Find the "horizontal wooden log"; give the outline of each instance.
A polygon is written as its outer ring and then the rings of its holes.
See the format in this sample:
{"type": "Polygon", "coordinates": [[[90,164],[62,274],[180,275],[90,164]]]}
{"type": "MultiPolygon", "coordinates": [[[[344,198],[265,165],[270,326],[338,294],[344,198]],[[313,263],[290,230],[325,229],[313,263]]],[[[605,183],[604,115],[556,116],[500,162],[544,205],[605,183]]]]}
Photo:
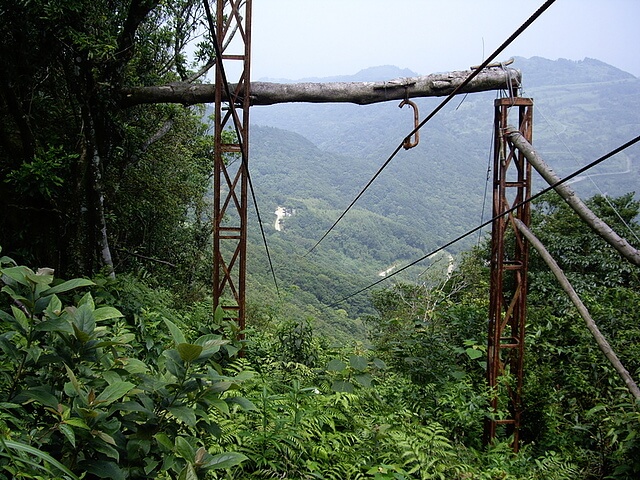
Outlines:
{"type": "MultiPolygon", "coordinates": [[[[251,98],[251,105],[269,105],[285,103],[351,103],[363,105],[408,98],[448,96],[474,72],[470,70],[435,74],[377,82],[362,82],[294,83],[288,84],[264,82],[252,82],[250,86],[251,98]]],[[[177,103],[187,105],[202,103],[212,103],[214,99],[215,85],[204,84],[173,83],[169,85],[132,88],[123,91],[121,100],[124,106],[154,103],[177,103]]],[[[519,88],[521,81],[521,71],[508,68],[488,68],[477,74],[458,94],[519,88]]],[[[236,85],[231,83],[230,90],[232,94],[236,85]]]]}

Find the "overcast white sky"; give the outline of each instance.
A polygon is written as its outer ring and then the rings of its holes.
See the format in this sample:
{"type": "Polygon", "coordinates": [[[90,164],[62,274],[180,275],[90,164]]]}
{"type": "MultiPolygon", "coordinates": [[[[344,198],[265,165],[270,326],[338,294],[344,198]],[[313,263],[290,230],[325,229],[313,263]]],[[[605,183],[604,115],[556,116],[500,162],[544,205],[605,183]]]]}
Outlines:
{"type": "MultiPolygon", "coordinates": [[[[466,69],[478,64],[495,50],[543,4],[545,0],[253,0],[251,77],[254,81],[265,77],[294,79],[353,74],[367,67],[389,65],[410,69],[420,74],[466,69]]],[[[596,58],[640,77],[640,0],[558,0],[497,59],[506,60],[511,56],[580,59],[587,57],[596,58]]]]}

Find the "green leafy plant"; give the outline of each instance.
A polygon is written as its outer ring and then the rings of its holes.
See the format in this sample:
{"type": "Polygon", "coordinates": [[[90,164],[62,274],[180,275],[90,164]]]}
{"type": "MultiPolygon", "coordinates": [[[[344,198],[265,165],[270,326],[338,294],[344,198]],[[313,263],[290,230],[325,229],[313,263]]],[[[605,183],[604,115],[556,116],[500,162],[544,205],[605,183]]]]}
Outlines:
{"type": "Polygon", "coordinates": [[[212,413],[228,415],[232,404],[250,408],[250,403],[234,396],[223,397],[225,393],[250,377],[249,373],[237,372],[228,377],[214,358],[229,341],[214,333],[200,335],[191,343],[176,322],[163,318],[164,329],[156,329],[154,342],[163,346],[161,355],[136,358],[135,354],[145,351],[135,344],[136,337],[120,312],[112,306],[96,304],[90,291],[79,295],[79,290],[94,286],[94,282],[84,279],[56,281],[50,269],[32,270],[2,257],[0,271],[6,308],[0,309],[0,347],[5,354],[1,364],[2,423],[7,426],[2,433],[3,447],[0,463],[7,471],[30,471],[34,479],[45,469],[67,478],[89,474],[102,478],[198,478],[211,470],[229,468],[246,460],[244,454],[232,452],[209,453],[207,448],[219,430],[212,413]],[[73,306],[62,303],[68,298],[75,298],[73,306]]]}

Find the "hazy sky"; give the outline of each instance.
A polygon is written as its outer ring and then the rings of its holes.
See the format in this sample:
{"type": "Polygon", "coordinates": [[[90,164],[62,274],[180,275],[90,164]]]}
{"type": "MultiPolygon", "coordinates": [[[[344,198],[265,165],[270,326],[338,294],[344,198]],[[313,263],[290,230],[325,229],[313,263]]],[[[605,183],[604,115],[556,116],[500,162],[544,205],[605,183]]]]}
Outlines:
{"type": "MultiPolygon", "coordinates": [[[[478,64],[495,50],[543,4],[543,0],[253,0],[251,77],[254,81],[265,77],[294,79],[352,74],[370,66],[391,65],[410,69],[420,74],[466,69],[478,64]]],[[[511,56],[580,59],[587,57],[596,58],[640,77],[640,0],[558,0],[497,59],[506,60],[511,56]]]]}

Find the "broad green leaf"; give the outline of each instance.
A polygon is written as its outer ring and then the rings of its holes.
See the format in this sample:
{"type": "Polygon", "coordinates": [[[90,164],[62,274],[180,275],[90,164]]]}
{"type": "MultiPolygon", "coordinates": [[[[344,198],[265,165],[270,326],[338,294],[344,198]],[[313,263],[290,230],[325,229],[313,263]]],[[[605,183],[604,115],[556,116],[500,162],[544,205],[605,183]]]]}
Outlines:
{"type": "Polygon", "coordinates": [[[83,463],[84,468],[90,473],[100,478],[107,478],[113,480],[125,480],[126,478],[124,473],[115,462],[91,459],[83,463]]]}
{"type": "Polygon", "coordinates": [[[45,314],[50,318],[54,318],[60,315],[62,311],[62,303],[60,299],[59,299],[57,295],[53,295],[50,299],[45,310],[45,314]]]}
{"type": "Polygon", "coordinates": [[[69,280],[50,288],[42,292],[42,296],[46,296],[61,293],[66,292],[73,289],[82,287],[95,285],[95,283],[89,280],[85,279],[78,278],[76,279],[69,280]]]}
{"type": "Polygon", "coordinates": [[[44,405],[52,408],[56,410],[59,403],[57,397],[46,391],[36,388],[27,390],[20,393],[18,397],[22,403],[29,401],[36,401],[44,405]]]}
{"type": "Polygon", "coordinates": [[[31,285],[27,278],[28,273],[34,275],[34,272],[28,268],[24,266],[15,266],[17,267],[12,267],[1,269],[0,274],[5,275],[18,283],[31,288],[31,285]]]}
{"type": "Polygon", "coordinates": [[[127,394],[131,390],[136,386],[132,382],[120,381],[107,386],[100,395],[96,398],[94,403],[108,405],[121,398],[127,394]]]}
{"type": "Polygon", "coordinates": [[[38,458],[59,470],[63,474],[70,480],[81,480],[75,475],[69,469],[48,454],[40,450],[29,445],[14,441],[0,438],[0,441],[5,448],[27,453],[32,456],[38,458]]]}
{"type": "Polygon", "coordinates": [[[84,429],[85,430],[90,430],[90,428],[85,422],[85,421],[80,418],[70,418],[66,420],[65,419],[64,423],[75,427],[84,429]]]}
{"type": "Polygon", "coordinates": [[[146,364],[140,360],[133,358],[127,358],[121,360],[124,366],[123,368],[130,374],[142,374],[147,373],[148,369],[146,364]]]}
{"type": "Polygon", "coordinates": [[[177,436],[175,440],[175,449],[176,453],[189,462],[194,463],[195,461],[195,450],[187,439],[181,436],[177,436]]]}
{"type": "Polygon", "coordinates": [[[229,407],[227,402],[219,398],[209,399],[210,404],[224,414],[228,415],[229,413],[229,407]]]}
{"type": "Polygon", "coordinates": [[[217,469],[229,468],[240,464],[249,459],[245,455],[235,452],[228,452],[212,456],[203,466],[204,468],[217,469]]]}
{"type": "Polygon", "coordinates": [[[198,338],[195,342],[196,345],[201,345],[203,348],[202,355],[201,353],[200,358],[207,357],[211,356],[219,351],[221,346],[229,344],[229,340],[222,339],[220,335],[208,334],[209,335],[204,335],[198,338]]]}
{"type": "Polygon", "coordinates": [[[23,303],[27,306],[31,307],[33,306],[33,302],[27,298],[22,295],[18,293],[9,285],[5,285],[1,291],[5,293],[11,297],[15,301],[23,303]]]}
{"type": "Polygon", "coordinates": [[[169,451],[173,451],[174,447],[174,444],[168,436],[167,434],[161,432],[156,434],[155,433],[154,437],[158,443],[160,445],[164,447],[169,451]]]}
{"type": "Polygon", "coordinates": [[[214,323],[218,325],[219,325],[223,322],[225,314],[224,310],[221,305],[218,305],[215,310],[214,315],[214,323]]]}
{"type": "Polygon", "coordinates": [[[230,397],[225,399],[228,402],[238,404],[242,409],[246,411],[250,411],[257,410],[257,408],[254,403],[247,399],[243,397],[230,397]]]}
{"type": "Polygon", "coordinates": [[[77,339],[81,341],[83,343],[85,343],[89,341],[91,337],[86,333],[79,328],[74,322],[72,325],[73,331],[77,339]]]}
{"type": "Polygon", "coordinates": [[[178,480],[198,480],[198,477],[192,463],[187,463],[187,464],[180,473],[178,477],[178,480]]]}
{"type": "Polygon", "coordinates": [[[173,375],[179,379],[184,377],[186,373],[186,369],[182,360],[177,350],[175,349],[171,349],[169,350],[164,350],[163,354],[166,358],[165,366],[168,371],[173,375]]]}
{"type": "Polygon", "coordinates": [[[76,444],[76,439],[75,434],[72,427],[69,425],[64,423],[59,425],[59,429],[64,435],[74,448],[75,448],[76,444]]]}
{"type": "Polygon", "coordinates": [[[224,344],[225,351],[226,350],[229,357],[235,357],[240,350],[240,348],[235,346],[231,344],[226,344],[225,346],[224,344]]]}
{"type": "MultiPolygon", "coordinates": [[[[0,266],[4,264],[7,264],[16,266],[16,262],[11,258],[7,256],[3,256],[1,257],[0,258],[0,266]]],[[[2,250],[0,246],[0,248],[0,253],[2,250]]]]}
{"type": "Polygon", "coordinates": [[[237,385],[235,382],[229,381],[219,381],[211,386],[211,391],[216,392],[223,392],[228,390],[237,385]]]}
{"type": "Polygon", "coordinates": [[[468,357],[473,360],[477,359],[483,356],[483,352],[480,350],[475,349],[471,348],[467,348],[465,351],[468,357]]]}
{"type": "Polygon", "coordinates": [[[100,431],[92,431],[93,434],[97,437],[104,441],[104,442],[114,446],[116,446],[116,443],[112,436],[111,436],[104,432],[100,431]]]}
{"type": "Polygon", "coordinates": [[[333,382],[332,383],[331,389],[336,392],[340,392],[351,393],[355,390],[353,386],[350,382],[342,380],[337,380],[333,382]]]}
{"type": "Polygon", "coordinates": [[[333,360],[329,361],[327,366],[327,370],[332,371],[339,372],[344,370],[347,366],[344,362],[338,359],[331,359],[333,360]]]}
{"type": "Polygon", "coordinates": [[[84,305],[87,305],[90,310],[93,311],[95,310],[95,303],[92,296],[90,292],[86,292],[83,296],[77,303],[78,307],[80,307],[84,305]]]}
{"type": "Polygon", "coordinates": [[[194,343],[197,345],[200,345],[206,348],[211,345],[221,345],[228,342],[228,340],[224,340],[221,335],[217,334],[208,334],[200,336],[194,343]]]}
{"type": "Polygon", "coordinates": [[[72,317],[73,323],[80,330],[90,336],[93,334],[96,326],[95,322],[95,318],[93,314],[93,309],[91,305],[85,303],[76,309],[76,310],[72,317]]]}
{"type": "Polygon", "coordinates": [[[34,328],[35,331],[42,331],[57,332],[68,333],[70,334],[74,332],[73,327],[69,321],[66,318],[62,317],[60,318],[56,318],[48,319],[36,325],[34,328]]]}
{"type": "Polygon", "coordinates": [[[361,356],[357,355],[353,355],[348,358],[350,359],[349,360],[350,366],[354,369],[359,371],[363,371],[367,369],[368,364],[368,360],[365,358],[361,356]]]}
{"type": "Polygon", "coordinates": [[[106,306],[96,309],[93,313],[96,321],[101,321],[109,319],[123,317],[123,315],[120,311],[113,307],[109,306],[106,306]]]}
{"type": "MultiPolygon", "coordinates": [[[[82,391],[80,387],[80,383],[78,383],[78,380],[73,372],[65,362],[64,367],[67,371],[67,374],[69,377],[70,382],[73,387],[73,389],[76,393],[78,395],[82,396],[82,391]]],[[[69,395],[69,393],[66,394],[69,395]]],[[[66,393],[66,388],[65,391],[66,393]]]]}
{"type": "Polygon", "coordinates": [[[28,352],[29,359],[30,357],[36,365],[37,364],[40,357],[43,352],[43,350],[39,347],[35,345],[34,345],[25,350],[28,352]]]}
{"type": "Polygon", "coordinates": [[[92,447],[97,451],[104,454],[106,456],[113,459],[118,463],[120,458],[120,453],[114,446],[109,443],[102,441],[104,442],[92,442],[92,447]]]}
{"type": "Polygon", "coordinates": [[[122,402],[115,404],[112,408],[112,410],[116,410],[120,412],[143,412],[149,416],[153,416],[153,412],[149,409],[136,401],[131,400],[129,401],[122,402]]]}
{"type": "Polygon", "coordinates": [[[378,358],[374,358],[372,361],[373,366],[374,366],[379,369],[385,369],[387,368],[386,363],[382,360],[378,358]]]}
{"type": "Polygon", "coordinates": [[[13,316],[25,333],[29,330],[29,323],[27,318],[24,312],[20,309],[12,305],[11,308],[13,315],[13,316]]]}
{"type": "Polygon", "coordinates": [[[195,426],[196,422],[196,417],[195,412],[191,408],[184,406],[178,407],[169,407],[167,410],[177,419],[183,422],[187,425],[191,426],[195,426]]]}
{"type": "Polygon", "coordinates": [[[160,462],[151,458],[147,457],[145,459],[145,464],[144,471],[148,478],[153,478],[156,477],[149,474],[154,471],[158,466],[160,462]]]}
{"type": "Polygon", "coordinates": [[[27,279],[36,284],[44,285],[48,285],[52,282],[54,277],[53,274],[48,272],[49,270],[52,272],[52,269],[39,269],[37,273],[28,273],[25,275],[27,279]]]}
{"type": "Polygon", "coordinates": [[[201,345],[197,345],[186,343],[179,343],[176,348],[183,362],[189,363],[192,362],[199,357],[203,350],[203,348],[201,345]]]}
{"type": "Polygon", "coordinates": [[[236,375],[232,377],[233,380],[237,382],[241,382],[252,379],[255,376],[253,372],[249,371],[241,371],[236,375]]]}
{"type": "Polygon", "coordinates": [[[354,377],[357,383],[361,385],[366,388],[370,388],[372,383],[372,379],[371,375],[367,373],[362,373],[364,374],[359,374],[354,377]]]}
{"type": "Polygon", "coordinates": [[[171,335],[174,340],[175,344],[187,343],[184,335],[180,329],[174,323],[167,319],[164,319],[165,324],[166,324],[170,331],[171,335]]]}

